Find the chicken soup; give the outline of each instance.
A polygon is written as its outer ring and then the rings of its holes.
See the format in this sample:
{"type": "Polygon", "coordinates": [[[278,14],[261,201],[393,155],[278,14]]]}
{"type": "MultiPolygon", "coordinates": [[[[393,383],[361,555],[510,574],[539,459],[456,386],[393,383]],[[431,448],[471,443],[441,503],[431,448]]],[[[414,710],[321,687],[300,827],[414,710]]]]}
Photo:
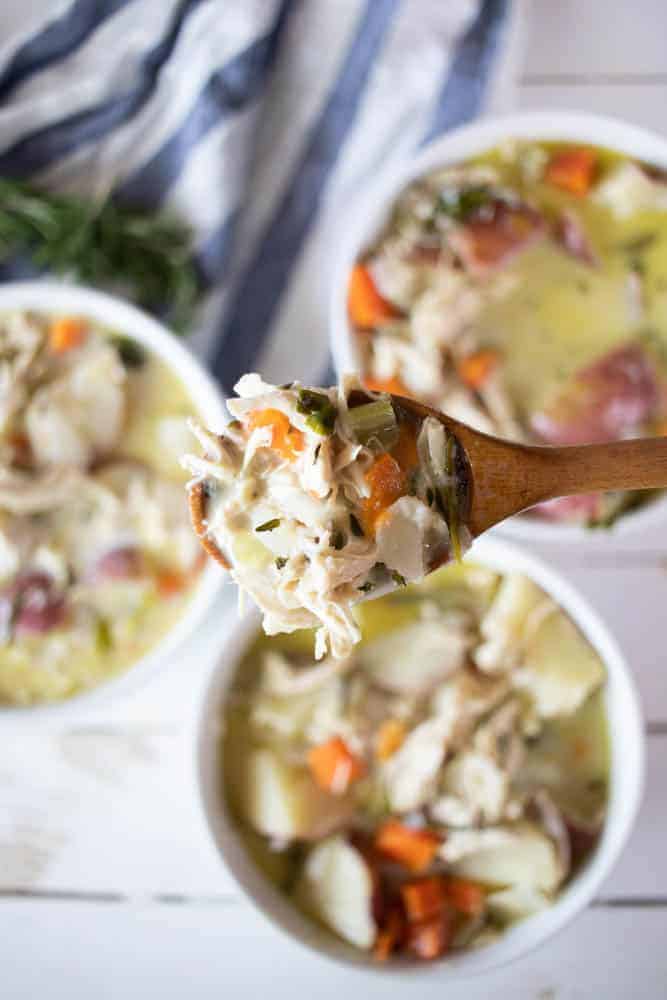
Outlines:
{"type": "Polygon", "coordinates": [[[0,703],[18,705],[62,699],[92,687],[129,666],[158,643],[186,607],[201,566],[198,547],[191,534],[179,460],[188,436],[187,420],[197,412],[180,379],[164,363],[133,340],[83,317],[14,312],[0,316],[0,691],[0,703]]]}
{"type": "Polygon", "coordinates": [[[224,709],[223,755],[225,796],[253,861],[305,914],[351,945],[384,960],[398,955],[426,961],[495,940],[509,925],[549,906],[593,850],[604,824],[609,774],[609,747],[603,693],[605,670],[598,654],[564,611],[529,578],[515,572],[501,575],[479,564],[445,566],[422,583],[357,608],[363,640],[346,659],[312,663],[312,637],[307,633],[255,641],[239,667],[224,709]]]}
{"type": "MultiPolygon", "coordinates": [[[[418,398],[483,431],[518,441],[558,445],[604,442],[628,437],[660,435],[667,431],[667,177],[644,164],[600,148],[538,142],[508,142],[461,165],[439,169],[415,181],[399,195],[384,229],[355,265],[349,283],[349,309],[367,386],[418,398]]],[[[540,505],[530,515],[601,525],[648,498],[645,493],[576,496],[540,505]]]]}

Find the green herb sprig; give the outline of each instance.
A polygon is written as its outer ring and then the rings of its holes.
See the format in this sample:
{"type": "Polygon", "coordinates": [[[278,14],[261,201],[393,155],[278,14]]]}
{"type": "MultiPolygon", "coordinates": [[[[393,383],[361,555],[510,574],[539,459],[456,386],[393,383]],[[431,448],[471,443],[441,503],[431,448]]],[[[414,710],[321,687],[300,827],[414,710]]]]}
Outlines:
{"type": "Polygon", "coordinates": [[[162,312],[175,328],[182,331],[190,322],[200,291],[199,282],[192,260],[192,238],[189,229],[181,222],[163,215],[124,209],[107,200],[100,203],[74,195],[45,192],[23,182],[0,178],[0,261],[18,253],[26,253],[37,266],[64,276],[72,276],[83,282],[123,293],[145,309],[162,312]]]}

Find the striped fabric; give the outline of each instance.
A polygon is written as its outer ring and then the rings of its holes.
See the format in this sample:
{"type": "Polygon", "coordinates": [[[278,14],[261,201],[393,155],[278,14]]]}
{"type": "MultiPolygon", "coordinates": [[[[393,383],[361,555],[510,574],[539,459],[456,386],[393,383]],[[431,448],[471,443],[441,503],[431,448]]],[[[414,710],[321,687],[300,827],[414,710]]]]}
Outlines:
{"type": "Polygon", "coordinates": [[[254,368],[276,382],[295,376],[316,381],[327,367],[325,306],[328,252],[352,192],[425,141],[481,112],[509,13],[510,0],[238,0],[25,0],[0,11],[0,175],[31,179],[49,188],[86,193],[149,209],[167,208],[188,218],[197,236],[197,263],[207,291],[193,343],[228,390],[243,371],[254,368]]]}

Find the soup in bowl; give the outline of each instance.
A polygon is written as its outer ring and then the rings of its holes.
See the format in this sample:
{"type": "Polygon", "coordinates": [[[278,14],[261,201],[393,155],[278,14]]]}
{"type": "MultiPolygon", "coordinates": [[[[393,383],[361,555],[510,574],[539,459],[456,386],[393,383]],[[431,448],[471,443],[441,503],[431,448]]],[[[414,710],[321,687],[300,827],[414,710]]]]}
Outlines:
{"type": "MultiPolygon", "coordinates": [[[[553,116],[526,116],[466,128],[438,142],[382,191],[348,244],[334,296],[334,344],[341,368],[356,362],[368,386],[418,398],[485,432],[530,444],[569,445],[665,434],[667,430],[667,175],[662,168],[667,162],[661,141],[614,122],[557,114],[553,116]]],[[[655,493],[626,492],[565,498],[537,506],[526,517],[546,523],[606,526],[655,497],[655,493]]]]}
{"type": "Polygon", "coordinates": [[[189,418],[202,415],[202,403],[212,421],[223,415],[216,393],[188,358],[189,369],[179,369],[166,354],[170,336],[137,311],[90,292],[46,286],[15,286],[0,293],[0,376],[4,385],[0,430],[0,703],[7,708],[58,702],[86,692],[129,669],[159,647],[211,595],[213,580],[190,528],[180,456],[189,444],[189,418]]]}
{"type": "Polygon", "coordinates": [[[217,846],[242,885],[269,915],[298,938],[330,956],[376,968],[438,968],[446,974],[492,968],[547,936],[589,900],[620,850],[637,807],[641,778],[641,728],[636,701],[613,641],[579,597],[540,563],[506,546],[482,540],[470,562],[441,569],[424,582],[358,608],[363,640],[347,660],[312,662],[312,636],[260,637],[256,617],[241,624],[205,697],[198,746],[204,805],[217,846]]]}

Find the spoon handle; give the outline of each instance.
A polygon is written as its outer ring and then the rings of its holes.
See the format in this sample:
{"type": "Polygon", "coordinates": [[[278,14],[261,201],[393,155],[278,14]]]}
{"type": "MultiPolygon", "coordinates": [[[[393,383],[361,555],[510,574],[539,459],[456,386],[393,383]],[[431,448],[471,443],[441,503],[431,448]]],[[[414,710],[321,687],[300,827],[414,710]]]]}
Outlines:
{"type": "Polygon", "coordinates": [[[526,472],[533,481],[536,501],[587,492],[657,488],[667,488],[667,437],[628,440],[603,444],[551,448],[533,447],[526,449],[528,465],[526,472]]]}
{"type": "Polygon", "coordinates": [[[540,502],[560,497],[590,492],[652,488],[667,488],[667,437],[629,440],[604,444],[563,447],[530,446],[486,438],[473,432],[465,441],[474,469],[474,497],[469,526],[474,537],[500,521],[540,502]]]}

